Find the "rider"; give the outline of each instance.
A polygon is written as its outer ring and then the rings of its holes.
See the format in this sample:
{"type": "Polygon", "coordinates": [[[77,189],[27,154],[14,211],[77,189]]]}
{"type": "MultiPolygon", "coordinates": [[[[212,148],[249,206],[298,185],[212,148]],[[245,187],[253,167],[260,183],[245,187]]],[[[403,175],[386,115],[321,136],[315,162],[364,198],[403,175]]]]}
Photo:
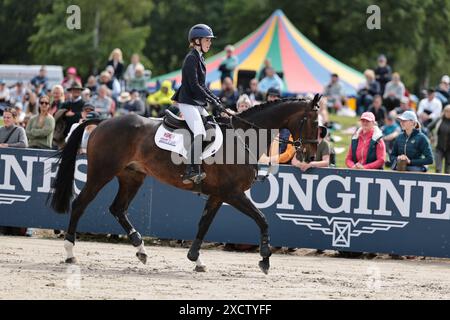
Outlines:
{"type": "Polygon", "coordinates": [[[204,108],[207,106],[207,102],[211,103],[215,108],[220,108],[221,104],[219,98],[214,95],[205,85],[206,75],[206,68],[203,55],[209,51],[212,41],[215,37],[211,28],[204,24],[197,24],[190,29],[188,37],[191,50],[185,58],[182,68],[182,81],[181,86],[174,95],[172,99],[178,103],[178,107],[193,134],[193,142],[191,145],[186,171],[182,178],[184,184],[188,184],[192,182],[198,183],[206,177],[206,173],[201,171],[201,155],[203,138],[206,137],[206,133],[202,116],[206,117],[208,114],[204,108]]]}

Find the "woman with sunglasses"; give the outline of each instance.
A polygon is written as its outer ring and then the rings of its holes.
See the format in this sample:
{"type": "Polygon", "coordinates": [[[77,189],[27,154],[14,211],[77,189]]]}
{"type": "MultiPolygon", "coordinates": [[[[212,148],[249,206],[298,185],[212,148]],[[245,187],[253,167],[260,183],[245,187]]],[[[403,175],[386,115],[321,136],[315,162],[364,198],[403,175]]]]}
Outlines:
{"type": "Polygon", "coordinates": [[[29,140],[29,147],[39,149],[51,149],[52,147],[53,134],[55,127],[55,121],[53,117],[49,114],[50,106],[50,98],[46,95],[40,97],[39,102],[39,114],[31,118],[28,123],[26,128],[26,132],[29,140]]]}

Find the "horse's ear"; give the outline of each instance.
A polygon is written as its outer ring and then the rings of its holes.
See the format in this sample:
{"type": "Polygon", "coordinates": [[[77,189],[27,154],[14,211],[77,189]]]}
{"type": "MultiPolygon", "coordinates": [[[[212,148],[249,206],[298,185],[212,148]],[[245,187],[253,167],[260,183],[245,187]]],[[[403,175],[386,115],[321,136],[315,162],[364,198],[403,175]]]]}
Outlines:
{"type": "Polygon", "coordinates": [[[322,95],[318,93],[316,94],[315,95],[313,99],[312,105],[313,109],[316,105],[317,107],[320,100],[322,97],[322,95]]]}

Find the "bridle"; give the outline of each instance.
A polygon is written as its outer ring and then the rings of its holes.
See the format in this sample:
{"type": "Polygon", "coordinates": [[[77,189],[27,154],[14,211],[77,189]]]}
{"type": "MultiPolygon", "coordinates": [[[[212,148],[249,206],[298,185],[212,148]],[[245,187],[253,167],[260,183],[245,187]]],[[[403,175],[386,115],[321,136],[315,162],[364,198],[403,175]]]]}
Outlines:
{"type": "MultiPolygon", "coordinates": [[[[295,149],[295,154],[296,156],[298,151],[302,152],[304,144],[318,144],[318,139],[303,139],[302,136],[303,127],[308,118],[305,115],[300,122],[299,131],[300,131],[299,138],[294,141],[290,141],[289,139],[281,138],[280,137],[276,138],[279,142],[292,145],[295,149]]],[[[251,128],[263,130],[266,129],[259,126],[254,123],[243,118],[238,115],[228,112],[225,108],[221,106],[220,111],[230,116],[230,125],[233,130],[235,130],[233,123],[233,119],[237,119],[242,122],[250,126],[251,128]]],[[[237,137],[245,147],[245,148],[254,159],[257,163],[259,159],[253,154],[247,144],[242,140],[240,136],[236,135],[237,137]]],[[[269,168],[265,176],[260,180],[263,181],[269,176],[272,167],[272,163],[270,161],[269,168]]],[[[259,168],[257,164],[257,172],[259,172],[259,168]]],[[[269,158],[270,156],[270,145],[269,147],[269,158]]]]}

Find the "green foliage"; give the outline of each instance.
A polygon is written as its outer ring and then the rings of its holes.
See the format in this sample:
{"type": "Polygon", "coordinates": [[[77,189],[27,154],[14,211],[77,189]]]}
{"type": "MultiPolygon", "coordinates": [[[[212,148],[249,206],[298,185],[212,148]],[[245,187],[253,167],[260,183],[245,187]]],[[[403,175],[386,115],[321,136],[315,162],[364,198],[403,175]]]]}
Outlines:
{"type": "Polygon", "coordinates": [[[29,0],[2,0],[0,3],[0,29],[2,33],[0,49],[0,63],[7,64],[30,64],[34,63],[39,64],[39,61],[35,61],[33,56],[29,54],[27,49],[28,45],[26,39],[33,34],[37,32],[38,28],[33,25],[33,21],[38,13],[47,11],[51,8],[52,0],[43,0],[39,1],[29,0]]]}
{"type": "Polygon", "coordinates": [[[65,66],[74,65],[78,67],[83,75],[96,71],[101,71],[105,66],[110,53],[115,48],[121,48],[127,60],[134,52],[141,53],[150,32],[150,26],[143,23],[144,19],[148,17],[152,8],[151,2],[139,0],[98,0],[94,1],[86,0],[60,0],[54,1],[50,12],[38,14],[35,23],[39,31],[30,37],[30,50],[37,61],[44,64],[60,64],[65,66]],[[67,28],[66,23],[68,16],[66,12],[68,5],[77,4],[81,10],[81,30],[71,30],[67,28]],[[95,38],[96,29],[98,32],[98,45],[96,45],[95,38]]]}
{"type": "Polygon", "coordinates": [[[179,69],[187,50],[187,33],[190,27],[198,22],[211,25],[219,38],[215,41],[210,55],[220,51],[226,44],[237,42],[261,25],[276,9],[281,9],[302,33],[326,52],[345,63],[362,71],[367,68],[374,68],[378,54],[385,53],[395,71],[399,71],[407,87],[415,91],[438,82],[442,74],[449,73],[450,57],[447,53],[450,38],[450,0],[380,0],[375,3],[381,8],[381,30],[369,30],[366,26],[368,6],[374,4],[372,0],[304,0],[300,1],[284,0],[106,0],[92,1],[84,0],[2,0],[0,4],[0,26],[3,30],[0,57],[1,63],[23,63],[76,65],[84,75],[95,70],[100,71],[104,66],[111,50],[119,46],[124,52],[124,57],[127,61],[133,52],[143,53],[146,66],[152,68],[154,76],[179,69]],[[72,3],[81,6],[82,29],[72,31],[66,28],[66,7],[72,3]],[[94,36],[96,11],[100,17],[98,46],[94,45],[94,36]]]}

